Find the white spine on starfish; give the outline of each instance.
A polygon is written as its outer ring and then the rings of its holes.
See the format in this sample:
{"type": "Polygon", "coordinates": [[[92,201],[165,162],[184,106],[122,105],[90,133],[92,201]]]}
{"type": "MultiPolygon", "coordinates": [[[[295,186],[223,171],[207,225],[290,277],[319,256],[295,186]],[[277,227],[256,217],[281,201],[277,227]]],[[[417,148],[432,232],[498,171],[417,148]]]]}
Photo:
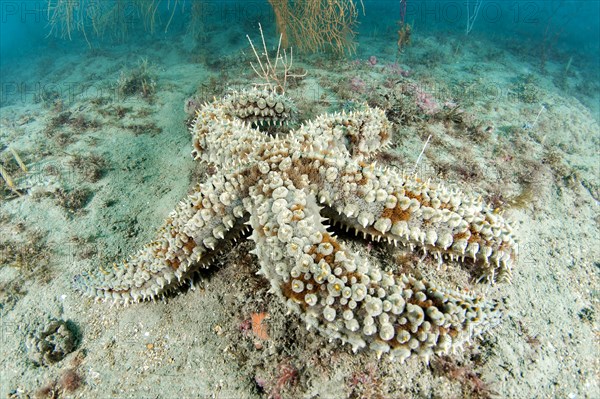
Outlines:
{"type": "MultiPolygon", "coordinates": [[[[354,350],[367,346],[381,354],[387,352],[403,361],[412,354],[417,354],[427,359],[433,354],[447,353],[452,348],[460,346],[474,334],[478,334],[497,324],[501,315],[497,304],[437,289],[430,284],[405,275],[395,275],[384,272],[348,249],[327,231],[320,221],[319,208],[313,196],[295,187],[290,180],[271,194],[251,189],[252,205],[250,221],[253,229],[252,238],[256,244],[255,252],[260,261],[262,274],[269,279],[273,291],[287,300],[289,307],[301,315],[309,327],[315,327],[327,337],[350,343],[354,350]]],[[[271,171],[258,186],[268,186],[271,180],[281,178],[271,171]]]]}

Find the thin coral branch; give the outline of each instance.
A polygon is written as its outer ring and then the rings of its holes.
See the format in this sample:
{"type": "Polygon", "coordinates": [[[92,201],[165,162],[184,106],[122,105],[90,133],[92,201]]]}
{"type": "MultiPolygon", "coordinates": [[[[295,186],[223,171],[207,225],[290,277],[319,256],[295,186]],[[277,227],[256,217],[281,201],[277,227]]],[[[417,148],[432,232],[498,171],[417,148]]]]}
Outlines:
{"type": "Polygon", "coordinates": [[[280,33],[274,64],[272,62],[266,44],[261,24],[259,24],[259,29],[263,46],[263,52],[260,56],[254,44],[248,35],[246,35],[260,68],[260,73],[254,63],[249,63],[255,74],[264,81],[255,85],[268,88],[270,90],[281,94],[285,93],[287,82],[289,77],[303,77],[307,74],[290,74],[293,63],[293,51],[290,47],[290,56],[288,59],[287,51],[283,48],[283,56],[281,53],[282,34],[280,33]]]}

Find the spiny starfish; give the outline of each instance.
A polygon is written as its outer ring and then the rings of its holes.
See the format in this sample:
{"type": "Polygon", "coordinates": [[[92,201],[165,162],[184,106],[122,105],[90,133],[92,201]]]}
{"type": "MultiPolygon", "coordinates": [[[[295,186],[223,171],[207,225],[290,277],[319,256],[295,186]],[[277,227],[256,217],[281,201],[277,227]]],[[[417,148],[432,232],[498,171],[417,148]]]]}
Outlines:
{"type": "Polygon", "coordinates": [[[321,116],[288,134],[271,136],[257,128],[264,123],[279,125],[290,117],[293,107],[288,98],[265,91],[252,90],[232,94],[201,107],[192,126],[194,158],[213,163],[221,169],[176,206],[157,237],[127,262],[76,279],[77,288],[91,296],[127,303],[153,298],[182,283],[250,225],[261,274],[270,281],[272,293],[285,300],[290,308],[300,314],[309,327],[315,327],[328,337],[350,343],[354,351],[367,345],[380,354],[387,352],[403,360],[415,353],[427,358],[436,353],[445,353],[497,323],[502,313],[497,303],[441,289],[407,275],[384,271],[350,249],[323,226],[323,216],[374,239],[399,243],[431,253],[441,261],[443,257],[467,259],[479,265],[490,280],[509,279],[517,247],[508,223],[479,198],[401,174],[395,170],[376,167],[369,159],[389,142],[391,126],[382,110],[368,107],[355,112],[321,116]]]}

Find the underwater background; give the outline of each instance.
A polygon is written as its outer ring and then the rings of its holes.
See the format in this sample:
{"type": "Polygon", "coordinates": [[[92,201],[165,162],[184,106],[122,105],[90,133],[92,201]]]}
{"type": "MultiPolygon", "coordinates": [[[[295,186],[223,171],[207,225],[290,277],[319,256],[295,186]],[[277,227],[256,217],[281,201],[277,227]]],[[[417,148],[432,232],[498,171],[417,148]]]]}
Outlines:
{"type": "Polygon", "coordinates": [[[391,0],[219,1],[187,0],[4,0],[0,2],[0,173],[0,397],[123,398],[161,397],[270,398],[525,398],[600,398],[600,205],[600,1],[391,0]],[[269,281],[256,275],[260,264],[250,252],[255,244],[246,238],[214,259],[214,268],[199,273],[189,285],[167,299],[122,307],[84,297],[73,288],[74,277],[128,257],[150,240],[180,199],[220,170],[218,166],[193,161],[190,129],[202,104],[256,85],[264,88],[264,79],[255,71],[264,47],[273,61],[281,34],[281,49],[294,49],[287,82],[278,88],[296,104],[298,116],[288,133],[318,116],[362,109],[364,103],[384,110],[393,127],[390,145],[373,159],[379,165],[415,175],[419,181],[441,182],[479,197],[511,222],[520,249],[511,284],[490,284],[458,261],[439,262],[423,252],[339,232],[346,245],[389,270],[429,280],[442,287],[503,302],[508,310],[501,324],[448,354],[426,361],[414,355],[402,363],[368,350],[357,351],[312,330],[269,291],[269,281]]]}
{"type": "MultiPolygon", "coordinates": [[[[191,1],[187,0],[77,1],[50,0],[46,1],[6,1],[2,3],[2,22],[0,34],[0,61],[5,69],[2,102],[9,101],[14,90],[7,73],[11,65],[54,52],[83,55],[94,50],[107,49],[120,42],[141,50],[148,41],[177,41],[184,37],[195,44],[198,55],[216,58],[244,49],[246,45],[245,35],[254,32],[258,23],[262,23],[270,40],[276,40],[277,18],[269,1],[191,1]],[[64,4],[70,4],[72,8],[71,22],[66,23],[64,4]],[[244,34],[223,42],[223,38],[242,28],[244,34]]],[[[465,38],[508,51],[539,69],[541,73],[568,74],[573,66],[589,80],[590,92],[598,80],[599,58],[600,7],[597,1],[567,1],[563,0],[541,1],[409,1],[364,1],[356,3],[357,18],[352,21],[354,34],[347,37],[348,42],[354,41],[358,46],[346,46],[342,54],[348,57],[368,58],[385,48],[389,51],[398,39],[398,31],[402,24],[409,24],[415,32],[448,39],[463,34],[465,38]]],[[[406,60],[410,56],[399,53],[393,56],[394,61],[406,60]]],[[[488,61],[482,52],[480,62],[488,61]]],[[[331,50],[327,45],[317,50],[331,50]]]]}

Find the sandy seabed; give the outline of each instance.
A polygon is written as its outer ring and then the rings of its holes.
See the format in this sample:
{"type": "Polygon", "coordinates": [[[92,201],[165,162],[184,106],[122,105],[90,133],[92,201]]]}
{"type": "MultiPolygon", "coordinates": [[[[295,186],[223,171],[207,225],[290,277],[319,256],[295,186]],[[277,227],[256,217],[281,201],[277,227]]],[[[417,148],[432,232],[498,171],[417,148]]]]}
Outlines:
{"type": "Polygon", "coordinates": [[[124,46],[59,57],[42,56],[31,63],[4,67],[4,80],[43,86],[32,92],[15,91],[0,109],[0,162],[13,178],[18,194],[3,184],[0,211],[0,307],[2,326],[0,395],[4,397],[159,398],[189,398],[458,398],[465,397],[538,398],[599,398],[599,278],[600,274],[598,120],[598,89],[589,94],[578,92],[587,77],[575,68],[561,76],[561,63],[549,61],[545,75],[530,61],[522,61],[517,54],[477,40],[458,46],[459,38],[418,37],[396,65],[395,43],[374,42],[370,45],[379,62],[372,66],[365,57],[352,60],[298,55],[295,65],[308,73],[291,84],[288,93],[297,103],[301,120],[347,108],[364,100],[392,111],[399,105],[389,98],[403,84],[419,84],[435,112],[416,107],[414,118],[395,125],[392,147],[379,156],[378,163],[410,169],[431,134],[417,173],[481,195],[506,211],[521,245],[511,285],[476,283],[476,277],[455,261],[438,268],[437,262],[407,249],[341,235],[352,248],[389,267],[418,274],[448,288],[469,290],[493,299],[505,298],[509,311],[500,327],[472,341],[464,350],[426,363],[414,355],[403,364],[366,350],[353,355],[351,348],[306,330],[302,321],[268,292],[268,282],[255,275],[259,263],[250,253],[254,243],[243,240],[188,286],[166,300],[121,307],[84,298],[70,287],[74,275],[129,256],[152,238],[166,216],[193,186],[215,170],[192,162],[185,101],[223,95],[227,86],[244,87],[254,81],[247,47],[212,59],[181,42],[132,49],[124,46]],[[35,366],[25,342],[51,318],[66,320],[74,338],[75,349],[57,363],[35,366]],[[123,90],[124,79],[135,77],[147,61],[148,86],[129,94],[123,90]],[[21,170],[9,147],[17,151],[28,170],[21,170]],[[456,104],[459,116],[448,114],[456,104]],[[490,61],[479,63],[483,53],[490,61]]]}

